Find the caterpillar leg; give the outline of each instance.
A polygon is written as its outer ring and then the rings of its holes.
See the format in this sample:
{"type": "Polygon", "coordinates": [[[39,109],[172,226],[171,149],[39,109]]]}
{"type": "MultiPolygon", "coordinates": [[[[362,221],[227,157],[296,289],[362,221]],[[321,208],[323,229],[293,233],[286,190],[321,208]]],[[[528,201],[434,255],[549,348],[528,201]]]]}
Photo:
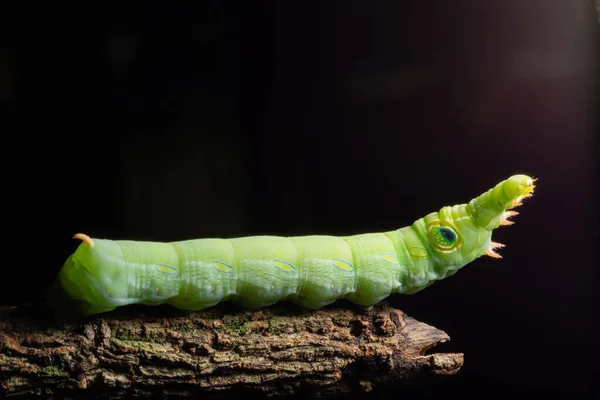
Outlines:
{"type": "Polygon", "coordinates": [[[306,309],[313,310],[319,309],[333,303],[336,299],[329,300],[313,299],[307,297],[301,296],[296,296],[298,297],[291,298],[290,301],[299,306],[306,309]]]}
{"type": "Polygon", "coordinates": [[[240,307],[244,310],[250,312],[254,311],[258,309],[270,306],[282,300],[272,300],[266,301],[258,300],[252,300],[248,298],[243,298],[239,297],[231,301],[235,304],[240,307]]]}
{"type": "Polygon", "coordinates": [[[113,310],[117,307],[115,306],[108,306],[110,307],[96,305],[88,302],[86,301],[81,301],[79,307],[82,312],[86,315],[90,315],[98,313],[103,313],[108,312],[113,310]]]}
{"type": "Polygon", "coordinates": [[[174,307],[183,311],[187,311],[191,312],[198,311],[214,306],[220,302],[216,301],[205,302],[194,300],[187,299],[187,298],[178,297],[170,299],[166,302],[174,307]]]}

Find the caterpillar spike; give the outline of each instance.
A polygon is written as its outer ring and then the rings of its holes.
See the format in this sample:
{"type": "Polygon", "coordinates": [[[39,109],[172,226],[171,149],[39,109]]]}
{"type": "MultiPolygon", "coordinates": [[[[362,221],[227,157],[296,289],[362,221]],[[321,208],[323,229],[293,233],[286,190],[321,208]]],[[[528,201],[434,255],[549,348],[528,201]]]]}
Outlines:
{"type": "Polygon", "coordinates": [[[499,224],[502,226],[506,226],[513,225],[514,223],[515,222],[508,219],[519,214],[517,211],[508,210],[503,213],[500,219],[500,220],[499,224]]]}
{"type": "Polygon", "coordinates": [[[503,257],[494,250],[505,247],[505,245],[501,243],[495,242],[491,242],[489,247],[486,252],[487,255],[493,258],[499,259],[503,257]]]}

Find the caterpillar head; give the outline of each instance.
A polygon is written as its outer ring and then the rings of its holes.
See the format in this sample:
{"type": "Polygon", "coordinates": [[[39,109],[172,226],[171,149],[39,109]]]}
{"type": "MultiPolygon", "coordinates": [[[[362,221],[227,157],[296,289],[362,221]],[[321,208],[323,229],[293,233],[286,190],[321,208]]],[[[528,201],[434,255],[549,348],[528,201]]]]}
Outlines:
{"type": "Polygon", "coordinates": [[[521,205],[522,200],[532,195],[534,188],[534,179],[524,175],[514,175],[467,204],[445,207],[438,212],[432,213],[426,216],[419,225],[420,230],[426,237],[435,258],[437,272],[441,278],[451,275],[464,265],[483,255],[487,255],[496,258],[502,258],[495,250],[505,246],[492,241],[492,231],[500,226],[509,225],[513,223],[509,218],[517,214],[512,208],[521,205]]]}

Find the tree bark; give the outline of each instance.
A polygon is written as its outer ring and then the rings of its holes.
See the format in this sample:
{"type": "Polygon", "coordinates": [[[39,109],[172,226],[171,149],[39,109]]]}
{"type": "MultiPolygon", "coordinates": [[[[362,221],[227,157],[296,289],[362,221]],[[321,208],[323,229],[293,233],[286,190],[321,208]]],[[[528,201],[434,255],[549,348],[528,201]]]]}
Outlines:
{"type": "Polygon", "coordinates": [[[425,354],[428,349],[450,338],[446,333],[407,316],[401,311],[382,303],[368,310],[353,308],[327,308],[317,311],[306,311],[285,303],[253,312],[241,312],[228,305],[186,315],[176,310],[160,307],[126,307],[73,324],[55,325],[42,307],[0,307],[0,399],[10,396],[127,398],[134,397],[175,397],[222,398],[234,393],[259,394],[266,396],[298,395],[321,398],[365,392],[390,385],[404,386],[455,374],[463,365],[463,354],[451,353],[425,354]]]}

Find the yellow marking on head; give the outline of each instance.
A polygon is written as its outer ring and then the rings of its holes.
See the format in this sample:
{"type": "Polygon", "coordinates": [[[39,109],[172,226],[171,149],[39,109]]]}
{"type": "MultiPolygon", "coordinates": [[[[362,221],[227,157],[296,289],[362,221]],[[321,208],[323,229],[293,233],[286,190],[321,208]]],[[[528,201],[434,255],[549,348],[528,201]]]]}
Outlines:
{"type": "Polygon", "coordinates": [[[94,241],[87,235],[82,233],[78,233],[73,236],[73,239],[79,239],[83,241],[83,243],[84,243],[90,247],[93,247],[94,245],[94,241]]]}
{"type": "Polygon", "coordinates": [[[279,260],[274,260],[273,262],[274,266],[281,270],[288,272],[288,271],[292,271],[295,269],[293,265],[287,262],[279,260]]]}
{"type": "Polygon", "coordinates": [[[349,263],[345,261],[335,258],[334,258],[331,260],[333,265],[336,267],[346,271],[351,271],[353,270],[353,266],[349,263]]]}
{"type": "Polygon", "coordinates": [[[388,262],[396,264],[399,264],[399,261],[397,257],[391,253],[385,252],[381,252],[380,255],[382,259],[388,262]]]}
{"type": "Polygon", "coordinates": [[[173,267],[168,265],[162,264],[156,264],[156,269],[160,272],[170,274],[177,273],[177,270],[173,267]]]}
{"type": "Polygon", "coordinates": [[[234,268],[222,262],[216,261],[215,262],[214,260],[213,265],[217,270],[224,272],[231,272],[233,269],[234,268]]]}
{"type": "Polygon", "coordinates": [[[430,256],[426,248],[419,246],[412,246],[408,248],[409,254],[414,257],[422,258],[426,258],[430,256]]]}

